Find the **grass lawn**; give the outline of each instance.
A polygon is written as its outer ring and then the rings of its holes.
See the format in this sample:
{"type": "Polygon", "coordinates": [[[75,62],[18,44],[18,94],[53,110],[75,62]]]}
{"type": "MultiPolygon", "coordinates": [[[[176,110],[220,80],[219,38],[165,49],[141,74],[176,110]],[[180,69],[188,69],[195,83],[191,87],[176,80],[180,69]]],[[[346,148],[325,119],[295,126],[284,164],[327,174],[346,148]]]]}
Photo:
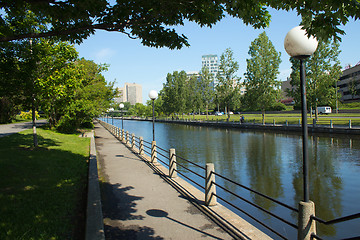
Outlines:
{"type": "Polygon", "coordinates": [[[87,163],[89,156],[89,138],[81,138],[76,135],[68,135],[38,128],[39,147],[34,149],[32,145],[32,130],[27,130],[20,133],[0,138],[0,217],[0,240],[21,239],[83,239],[84,230],[87,177],[87,163]]]}
{"type": "MultiPolygon", "coordinates": [[[[344,113],[338,114],[333,113],[328,115],[319,115],[317,124],[331,125],[329,124],[331,119],[334,125],[348,125],[350,119],[352,125],[360,125],[360,113],[354,113],[348,114],[344,113]]],[[[265,114],[265,122],[270,125],[275,119],[275,123],[280,124],[285,124],[287,119],[288,124],[298,124],[301,119],[301,113],[281,113],[277,114],[265,114]]],[[[241,116],[243,115],[245,117],[245,121],[249,123],[262,123],[262,117],[261,113],[255,114],[248,114],[244,114],[238,115],[237,114],[231,115],[230,120],[231,121],[239,122],[241,116]]],[[[195,115],[195,119],[193,115],[181,115],[179,119],[185,119],[194,120],[192,119],[206,121],[206,115],[195,115]]],[[[209,115],[208,118],[209,121],[226,121],[227,116],[223,115],[221,116],[209,115]]],[[[308,114],[308,124],[312,124],[315,117],[314,113],[312,118],[310,118],[310,114],[308,114]]]]}

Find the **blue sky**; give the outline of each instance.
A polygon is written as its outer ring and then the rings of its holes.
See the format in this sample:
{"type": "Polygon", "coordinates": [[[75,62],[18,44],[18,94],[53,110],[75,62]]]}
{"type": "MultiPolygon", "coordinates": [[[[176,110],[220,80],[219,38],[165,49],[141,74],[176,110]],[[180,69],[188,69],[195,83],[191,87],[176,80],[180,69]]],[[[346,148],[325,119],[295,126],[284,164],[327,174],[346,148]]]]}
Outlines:
{"type": "MultiPolygon", "coordinates": [[[[113,32],[99,31],[87,39],[81,44],[76,46],[80,56],[98,63],[105,63],[110,65],[109,70],[103,74],[108,82],[116,80],[115,86],[122,87],[125,82],[142,84],[143,89],[143,102],[149,101],[148,92],[153,89],[161,90],[167,74],[176,71],[199,71],[201,68],[201,56],[208,54],[217,54],[219,57],[228,47],[233,50],[235,59],[239,64],[239,70],[237,75],[243,79],[244,73],[246,70],[246,59],[249,58],[248,50],[251,43],[261,32],[265,31],[274,45],[277,51],[281,53],[282,62],[279,69],[280,71],[279,79],[284,81],[290,73],[290,68],[289,57],[285,51],[283,45],[284,39],[288,31],[299,24],[302,19],[293,12],[270,10],[272,18],[269,28],[256,30],[249,26],[245,26],[241,20],[228,17],[223,20],[211,28],[201,28],[197,25],[193,23],[188,23],[182,26],[176,28],[178,33],[186,35],[191,46],[178,50],[171,50],[164,48],[152,48],[143,46],[139,40],[135,40],[128,38],[125,34],[113,32]]],[[[350,21],[347,25],[341,28],[347,33],[343,38],[340,46],[341,52],[339,58],[343,67],[348,64],[356,65],[360,60],[360,49],[359,45],[360,37],[360,21],[355,22],[350,21]]]]}

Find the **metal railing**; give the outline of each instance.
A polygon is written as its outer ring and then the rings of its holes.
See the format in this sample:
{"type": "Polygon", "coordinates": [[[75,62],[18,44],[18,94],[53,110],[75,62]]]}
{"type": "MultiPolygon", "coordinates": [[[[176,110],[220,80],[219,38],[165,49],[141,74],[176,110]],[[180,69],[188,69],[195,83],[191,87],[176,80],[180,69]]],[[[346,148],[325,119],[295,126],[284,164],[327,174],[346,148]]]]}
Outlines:
{"type": "MultiPolygon", "coordinates": [[[[315,216],[311,216],[311,219],[316,221],[322,224],[326,225],[330,225],[335,224],[352,220],[359,218],[360,218],[360,213],[356,213],[356,214],[349,215],[344,217],[337,218],[332,220],[326,221],[320,218],[315,216]]],[[[311,235],[312,239],[317,239],[321,240],[324,239],[314,233],[311,235]]],[[[360,236],[355,236],[357,237],[354,237],[343,239],[344,240],[356,239],[360,239],[360,236]]]]}
{"type": "MultiPolygon", "coordinates": [[[[215,186],[245,203],[260,210],[272,217],[295,229],[300,230],[298,225],[289,221],[250,201],[244,197],[215,182],[215,176],[240,188],[257,195],[289,210],[294,213],[299,214],[299,209],[288,205],[278,200],[236,182],[222,175],[217,173],[212,169],[208,171],[208,164],[204,167],[187,159],[175,154],[175,149],[166,150],[156,145],[156,141],[150,142],[141,139],[143,137],[136,137],[133,133],[130,147],[134,150],[134,145],[136,145],[139,154],[141,155],[141,148],[150,158],[152,163],[160,162],[166,166],[169,170],[169,177],[175,177],[177,173],[201,189],[205,191],[205,199],[213,199],[208,202],[205,200],[205,205],[212,205],[216,204],[216,197],[233,208],[239,211],[281,238],[284,239],[288,239],[286,237],[267,224],[256,218],[243,209],[216,193],[215,186]],[[205,185],[197,182],[185,174],[185,172],[190,173],[205,181],[205,185]],[[202,175],[187,166],[183,163],[187,163],[206,173],[202,175]],[[177,161],[176,159],[180,159],[182,161],[177,161]],[[176,169],[178,165],[180,168],[176,169]]],[[[360,213],[359,213],[335,219],[330,221],[326,221],[314,216],[310,217],[309,221],[316,221],[322,224],[328,225],[360,218],[360,213]]],[[[129,139],[124,141],[124,130],[120,130],[112,125],[102,121],[99,122],[116,137],[123,140],[123,143],[128,144],[129,139]]],[[[323,239],[312,232],[311,237],[313,239],[323,239]]],[[[348,239],[360,239],[358,237],[348,239]]],[[[125,137],[128,138],[129,134],[127,133],[125,137]]]]}

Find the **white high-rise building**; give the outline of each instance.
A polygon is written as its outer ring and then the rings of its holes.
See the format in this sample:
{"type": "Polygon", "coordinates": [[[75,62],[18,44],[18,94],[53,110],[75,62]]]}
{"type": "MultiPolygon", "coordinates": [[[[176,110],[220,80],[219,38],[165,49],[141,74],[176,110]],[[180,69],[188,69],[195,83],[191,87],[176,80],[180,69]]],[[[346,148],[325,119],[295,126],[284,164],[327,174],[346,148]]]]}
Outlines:
{"type": "Polygon", "coordinates": [[[114,99],[117,102],[130,102],[131,105],[135,105],[137,103],[142,103],[142,87],[140,84],[132,83],[125,83],[123,88],[118,88],[119,93],[119,97],[114,99]]]}
{"type": "Polygon", "coordinates": [[[210,70],[208,71],[213,74],[214,78],[214,87],[216,86],[217,82],[216,76],[219,70],[218,56],[216,55],[203,55],[202,58],[202,67],[206,67],[210,70]]]}
{"type": "Polygon", "coordinates": [[[206,67],[208,68],[210,73],[214,74],[215,77],[218,71],[218,56],[216,55],[203,55],[202,58],[202,67],[206,67]]]}

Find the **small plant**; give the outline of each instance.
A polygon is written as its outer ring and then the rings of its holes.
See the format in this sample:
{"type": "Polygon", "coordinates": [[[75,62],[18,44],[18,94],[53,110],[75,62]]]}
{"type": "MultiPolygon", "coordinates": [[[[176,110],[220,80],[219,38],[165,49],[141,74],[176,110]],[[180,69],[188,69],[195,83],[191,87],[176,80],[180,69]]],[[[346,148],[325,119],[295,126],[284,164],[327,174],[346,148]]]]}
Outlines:
{"type": "MultiPolygon", "coordinates": [[[[31,110],[26,112],[22,111],[21,110],[20,117],[21,119],[30,120],[32,119],[32,112],[31,110]]],[[[39,119],[40,117],[37,111],[35,111],[35,115],[36,119],[39,119]]]]}

